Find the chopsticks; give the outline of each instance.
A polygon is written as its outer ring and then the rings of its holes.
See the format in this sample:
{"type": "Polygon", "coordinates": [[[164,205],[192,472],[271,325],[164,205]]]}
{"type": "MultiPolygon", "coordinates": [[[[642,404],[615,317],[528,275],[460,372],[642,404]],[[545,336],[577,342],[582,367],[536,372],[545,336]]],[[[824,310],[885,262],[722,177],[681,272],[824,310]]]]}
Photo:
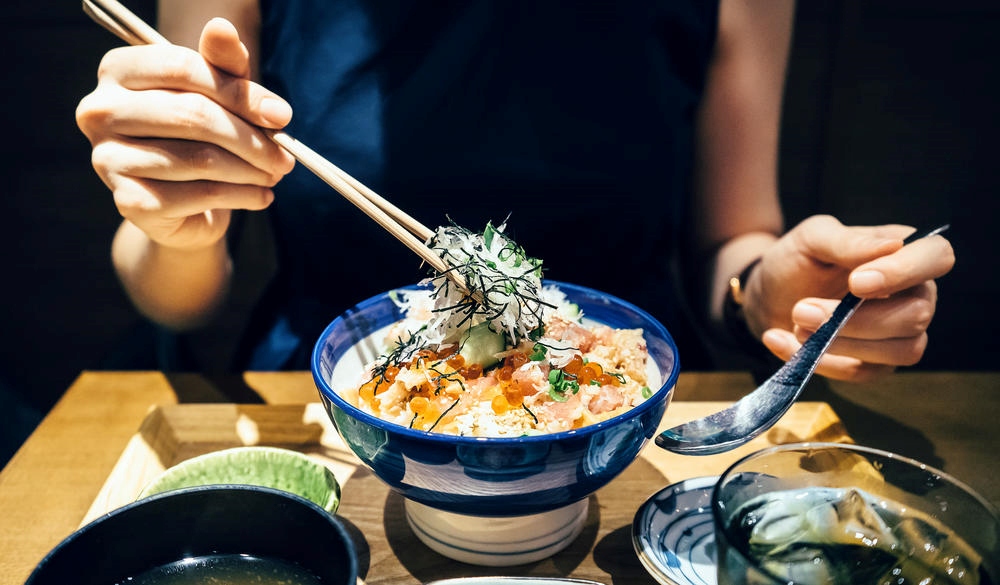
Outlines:
{"type": "MultiPolygon", "coordinates": [[[[383,198],[359,181],[299,141],[284,132],[264,128],[264,132],[277,144],[287,151],[298,161],[360,209],[414,252],[425,262],[438,272],[447,276],[464,290],[468,291],[468,287],[463,278],[425,244],[433,235],[433,231],[383,198]]],[[[170,44],[167,39],[116,0],[83,0],[83,11],[99,24],[131,45],[158,44],[170,44]]]]}

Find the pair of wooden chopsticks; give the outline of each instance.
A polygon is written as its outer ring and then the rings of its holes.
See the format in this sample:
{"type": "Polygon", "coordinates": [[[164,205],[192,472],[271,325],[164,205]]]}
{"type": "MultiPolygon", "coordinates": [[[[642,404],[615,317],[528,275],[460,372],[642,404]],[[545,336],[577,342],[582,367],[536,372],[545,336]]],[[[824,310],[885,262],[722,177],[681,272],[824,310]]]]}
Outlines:
{"type": "MultiPolygon", "coordinates": [[[[447,275],[464,290],[469,290],[463,278],[425,244],[434,232],[380,196],[350,175],[305,145],[284,132],[267,129],[262,129],[272,140],[287,151],[298,161],[323,180],[413,251],[424,261],[439,273],[447,275]]],[[[160,44],[170,44],[167,39],[116,0],[83,0],[83,10],[95,21],[131,45],[160,44]]]]}

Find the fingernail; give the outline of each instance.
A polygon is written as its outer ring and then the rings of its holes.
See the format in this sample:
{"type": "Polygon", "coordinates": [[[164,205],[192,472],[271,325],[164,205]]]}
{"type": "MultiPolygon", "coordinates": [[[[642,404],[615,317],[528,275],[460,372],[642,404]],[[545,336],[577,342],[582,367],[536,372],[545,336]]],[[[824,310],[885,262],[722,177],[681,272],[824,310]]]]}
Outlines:
{"type": "Polygon", "coordinates": [[[851,290],[858,294],[862,294],[874,292],[881,290],[885,285],[885,276],[880,272],[871,270],[858,272],[851,275],[850,280],[850,284],[851,290]]]}
{"type": "Polygon", "coordinates": [[[258,107],[260,114],[269,122],[282,126],[288,123],[292,116],[292,110],[290,105],[283,100],[271,97],[267,97],[262,99],[258,107]]]}

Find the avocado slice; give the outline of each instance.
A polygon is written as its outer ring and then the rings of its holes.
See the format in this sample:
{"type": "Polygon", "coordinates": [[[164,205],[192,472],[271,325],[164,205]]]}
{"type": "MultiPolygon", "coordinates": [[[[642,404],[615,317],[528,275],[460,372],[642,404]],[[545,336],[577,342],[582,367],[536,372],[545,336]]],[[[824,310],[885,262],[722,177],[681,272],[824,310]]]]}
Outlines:
{"type": "Polygon", "coordinates": [[[492,330],[488,324],[484,322],[469,329],[462,335],[459,341],[459,354],[463,356],[466,363],[473,363],[481,365],[485,369],[500,361],[495,355],[505,350],[505,339],[503,335],[492,330]]]}

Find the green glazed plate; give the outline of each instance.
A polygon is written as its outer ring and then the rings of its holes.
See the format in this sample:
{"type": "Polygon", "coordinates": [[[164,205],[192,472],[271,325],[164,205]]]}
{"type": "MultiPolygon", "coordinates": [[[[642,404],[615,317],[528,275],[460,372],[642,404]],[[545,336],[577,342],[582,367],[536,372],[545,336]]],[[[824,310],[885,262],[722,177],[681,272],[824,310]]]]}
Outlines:
{"type": "Polygon", "coordinates": [[[332,513],[336,512],[340,499],[340,486],[334,475],[326,466],[302,453],[287,449],[259,446],[247,446],[215,451],[186,460],[167,469],[142,489],[139,498],[145,497],[171,490],[204,485],[225,484],[239,484],[263,486],[294,493],[315,503],[332,513]]]}

